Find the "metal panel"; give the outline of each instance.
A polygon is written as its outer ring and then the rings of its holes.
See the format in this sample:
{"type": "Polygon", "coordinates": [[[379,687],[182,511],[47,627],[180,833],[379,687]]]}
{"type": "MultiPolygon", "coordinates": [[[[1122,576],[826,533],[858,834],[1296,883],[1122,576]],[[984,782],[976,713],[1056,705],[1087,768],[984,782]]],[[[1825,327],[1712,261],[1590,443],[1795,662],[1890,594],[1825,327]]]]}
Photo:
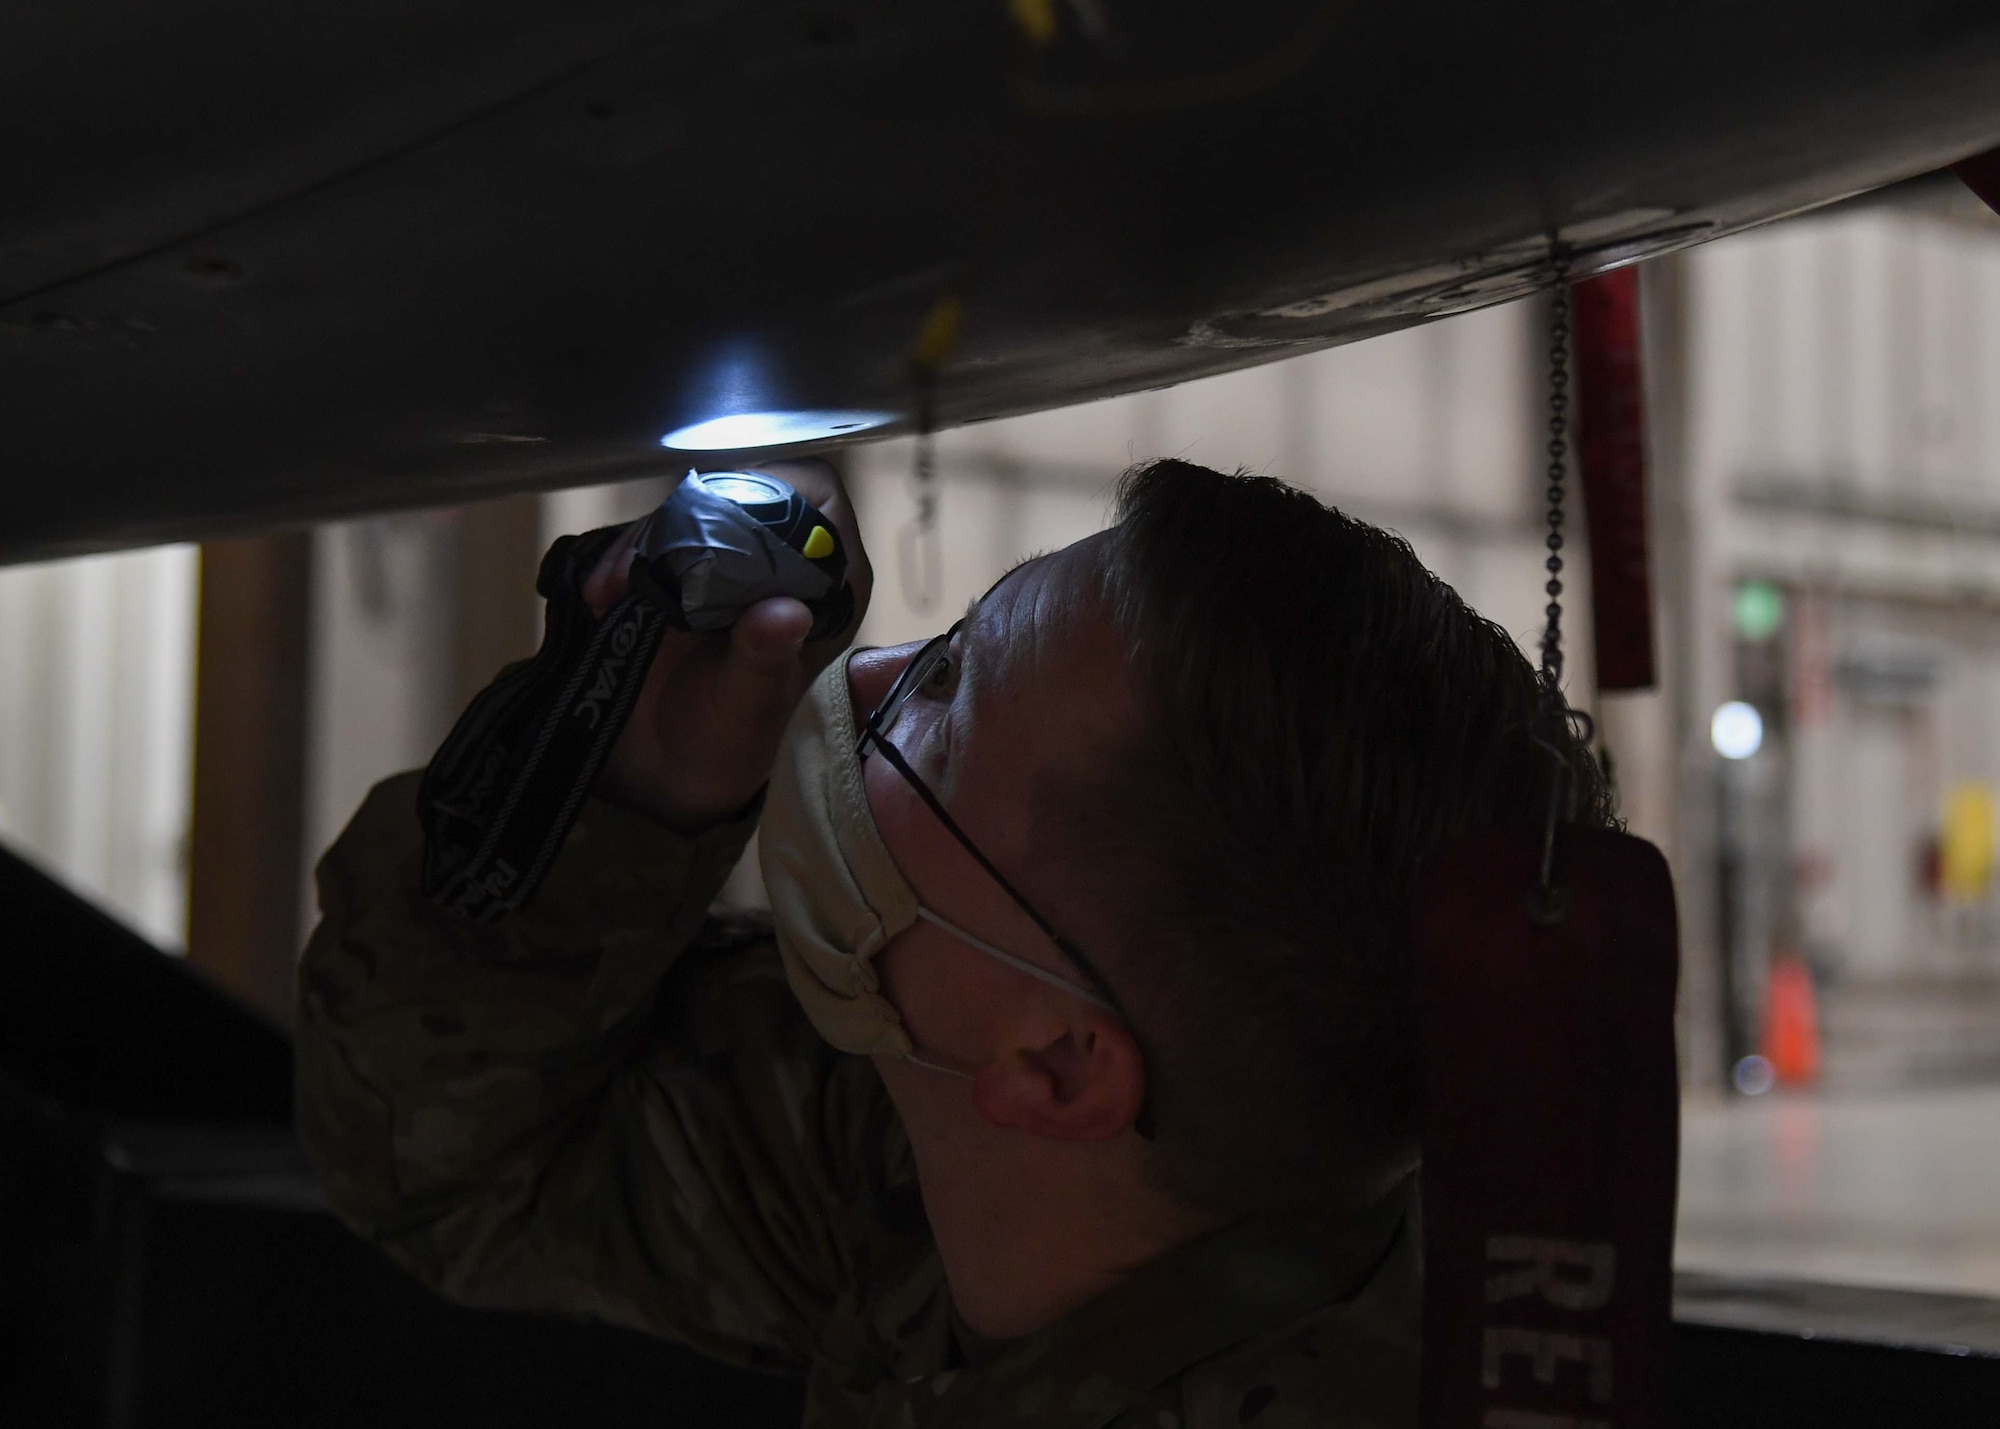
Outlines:
{"type": "Polygon", "coordinates": [[[100,1],[20,10],[0,51],[0,121],[11,196],[0,226],[0,470],[9,502],[0,559],[19,559],[660,470],[660,433],[741,408],[874,407],[909,422],[913,341],[941,297],[963,300],[962,338],[936,385],[938,420],[953,424],[1184,380],[1517,295],[1540,283],[1546,236],[1558,231],[1589,267],[1670,247],[1929,168],[2000,141],[2000,11],[1958,0],[1717,0],[1669,7],[1416,0],[1403,4],[1125,0],[1041,10],[984,0],[703,0],[258,6],[239,0],[156,7],[100,1]],[[1057,26],[1038,47],[1008,17],[1037,12],[1057,26]]]}

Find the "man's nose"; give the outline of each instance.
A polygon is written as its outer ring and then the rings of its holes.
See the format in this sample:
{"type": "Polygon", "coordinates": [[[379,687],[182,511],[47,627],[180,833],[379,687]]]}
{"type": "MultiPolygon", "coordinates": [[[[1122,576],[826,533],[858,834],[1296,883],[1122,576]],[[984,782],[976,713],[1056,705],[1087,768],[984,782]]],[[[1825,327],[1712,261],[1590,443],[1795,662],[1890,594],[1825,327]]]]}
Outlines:
{"type": "Polygon", "coordinates": [[[909,661],[921,647],[923,642],[912,642],[901,646],[864,650],[854,654],[847,664],[847,682],[856,725],[858,729],[880,705],[909,661]]]}

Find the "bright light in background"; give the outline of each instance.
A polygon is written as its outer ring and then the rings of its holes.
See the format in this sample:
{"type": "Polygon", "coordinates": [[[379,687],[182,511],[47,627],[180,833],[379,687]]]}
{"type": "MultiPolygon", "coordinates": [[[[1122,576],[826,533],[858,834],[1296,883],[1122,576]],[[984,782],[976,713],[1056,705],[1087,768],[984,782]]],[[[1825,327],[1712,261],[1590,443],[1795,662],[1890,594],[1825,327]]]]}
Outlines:
{"type": "Polygon", "coordinates": [[[1775,1070],[1770,1060],[1760,1054],[1751,1054],[1740,1059],[1732,1070],[1732,1081],[1737,1091],[1745,1096],[1760,1096],[1770,1091],[1776,1082],[1775,1070]]]}
{"type": "Polygon", "coordinates": [[[764,448],[840,437],[882,426],[895,419],[892,413],[862,410],[800,410],[740,413],[711,419],[675,430],[660,438],[661,446],[677,450],[706,451],[764,448]]]}
{"type": "Polygon", "coordinates": [[[1716,752],[1726,759],[1746,760],[1758,751],[1763,741],[1763,721],[1755,707],[1740,701],[1730,701],[1718,707],[1711,719],[1711,741],[1716,752]]]}

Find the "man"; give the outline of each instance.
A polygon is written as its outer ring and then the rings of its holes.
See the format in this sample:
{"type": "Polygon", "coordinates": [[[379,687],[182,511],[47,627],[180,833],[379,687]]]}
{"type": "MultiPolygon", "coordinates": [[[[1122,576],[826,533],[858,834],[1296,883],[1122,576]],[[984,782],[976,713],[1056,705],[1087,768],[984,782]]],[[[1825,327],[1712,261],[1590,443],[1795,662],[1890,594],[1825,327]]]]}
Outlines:
{"type": "MultiPolygon", "coordinates": [[[[851,656],[803,643],[810,617],[794,601],[765,601],[728,632],[665,647],[591,803],[533,904],[490,925],[473,925],[420,898],[413,777],[378,787],[319,869],[322,920],[301,965],[300,1122],[336,1209],[392,1256],[446,1294],[474,1304],[590,1312],[739,1362],[808,1374],[812,1425],[1396,1426],[1415,1422],[1417,1293],[1410,897],[1425,859],[1461,831],[1497,826],[1533,831],[1546,807],[1550,757],[1530,739],[1539,681],[1503,632],[1472,614],[1402,543],[1274,481],[1162,461],[1127,475],[1111,530],[1013,569],[936,642],[851,656]],[[777,935],[707,907],[759,819],[777,935]]],[[[869,570],[846,501],[824,466],[783,468],[842,528],[865,609],[869,570]]],[[[1566,751],[1576,817],[1604,823],[1606,797],[1586,752],[1566,751]]],[[[585,588],[600,612],[621,595],[629,545],[612,548],[585,588]]]]}

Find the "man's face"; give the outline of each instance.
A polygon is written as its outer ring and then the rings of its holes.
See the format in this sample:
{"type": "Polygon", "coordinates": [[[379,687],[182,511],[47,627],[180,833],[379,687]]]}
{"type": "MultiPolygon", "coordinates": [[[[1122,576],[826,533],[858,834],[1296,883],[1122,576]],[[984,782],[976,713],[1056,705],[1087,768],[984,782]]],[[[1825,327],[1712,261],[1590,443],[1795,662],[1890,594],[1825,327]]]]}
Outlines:
{"type": "MultiPolygon", "coordinates": [[[[1046,773],[1087,768],[1102,747],[1130,728],[1135,715],[1127,651],[1101,610],[1088,575],[1099,536],[1018,567],[977,603],[956,642],[949,666],[907,703],[888,737],[984,854],[1051,923],[1088,952],[1105,934],[1088,903],[1046,877],[1037,845],[1033,792],[1046,773]]],[[[1037,999],[1067,1014],[1067,995],[987,957],[929,923],[920,922],[891,942],[878,961],[886,991],[924,1057],[973,1073],[992,1064],[1037,999]]],[[[960,845],[886,759],[870,756],[864,768],[870,810],[891,855],[925,907],[987,942],[1075,983],[1083,976],[960,845]]],[[[855,654],[847,669],[857,723],[878,706],[917,647],[913,645],[855,654]]],[[[965,1082],[887,1062],[883,1072],[908,1121],[968,1097],[965,1082]]]]}

